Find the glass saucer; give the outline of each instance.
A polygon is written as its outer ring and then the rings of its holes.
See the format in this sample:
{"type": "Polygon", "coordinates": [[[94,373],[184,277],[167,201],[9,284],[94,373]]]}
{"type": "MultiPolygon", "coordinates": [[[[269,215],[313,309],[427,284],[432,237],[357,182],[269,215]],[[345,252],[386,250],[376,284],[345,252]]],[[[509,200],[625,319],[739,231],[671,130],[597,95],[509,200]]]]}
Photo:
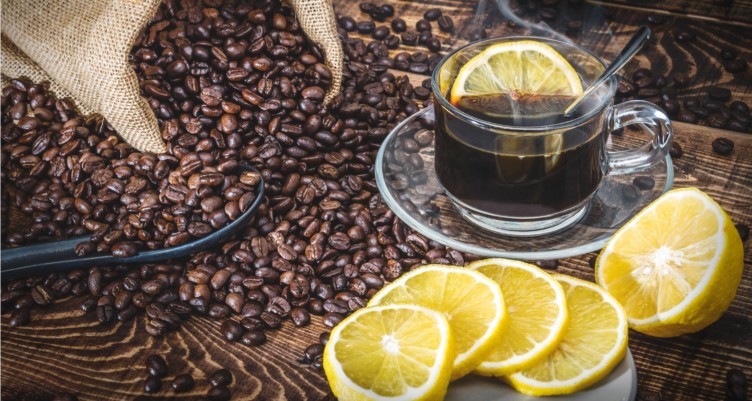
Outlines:
{"type": "MultiPolygon", "coordinates": [[[[523,238],[501,235],[475,226],[462,218],[439,184],[434,170],[433,107],[427,107],[397,125],[381,145],[375,164],[376,181],[385,202],[405,223],[423,235],[452,248],[481,256],[534,260],[554,259],[570,257],[601,249],[615,232],[640,210],[673,186],[673,165],[670,157],[650,168],[630,174],[606,176],[592,200],[585,216],[576,224],[564,231],[552,234],[523,238]],[[632,182],[638,176],[655,181],[652,189],[639,190],[632,182]]],[[[621,149],[635,147],[624,135],[611,135],[609,142],[610,149],[621,149]]]]}

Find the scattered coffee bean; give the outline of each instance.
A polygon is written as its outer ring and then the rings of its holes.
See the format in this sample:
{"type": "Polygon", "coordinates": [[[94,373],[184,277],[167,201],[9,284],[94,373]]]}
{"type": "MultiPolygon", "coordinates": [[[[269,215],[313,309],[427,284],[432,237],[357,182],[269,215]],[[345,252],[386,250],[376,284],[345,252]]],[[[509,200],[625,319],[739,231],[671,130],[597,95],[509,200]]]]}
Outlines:
{"type": "Polygon", "coordinates": [[[405,21],[401,18],[396,18],[391,21],[391,26],[393,31],[397,33],[400,33],[405,31],[407,26],[405,21]]]}
{"type": "Polygon", "coordinates": [[[171,385],[174,391],[180,393],[189,391],[193,388],[195,383],[193,377],[189,374],[180,374],[175,377],[171,383],[171,385]]]}
{"type": "Polygon", "coordinates": [[[536,260],[535,265],[541,268],[551,270],[556,269],[558,266],[558,260],[554,259],[550,260],[543,260],[537,261],[536,260]]]}
{"type": "Polygon", "coordinates": [[[213,387],[208,391],[207,395],[210,400],[215,401],[227,401],[231,399],[231,393],[229,389],[223,385],[213,387]]]}
{"type": "Polygon", "coordinates": [[[747,62],[742,59],[733,59],[735,60],[728,61],[723,63],[724,68],[729,72],[734,73],[740,73],[746,71],[747,67],[747,62]]]}
{"type": "Polygon", "coordinates": [[[634,201],[640,198],[641,194],[640,188],[632,184],[629,184],[621,186],[621,191],[622,197],[626,200],[630,201],[634,201]]]}
{"type": "Polygon", "coordinates": [[[734,142],[732,140],[725,138],[721,137],[715,139],[712,143],[712,148],[715,153],[726,156],[730,155],[733,151],[734,146],[734,142]]]}
{"type": "Polygon", "coordinates": [[[356,30],[357,29],[357,25],[355,20],[351,17],[347,16],[344,16],[340,18],[338,22],[340,27],[343,29],[347,32],[352,32],[356,30]]]}
{"type": "Polygon", "coordinates": [[[362,34],[369,34],[373,32],[375,28],[375,24],[371,21],[361,21],[357,22],[356,27],[357,31],[362,34]]]}
{"type": "Polygon", "coordinates": [[[441,31],[446,32],[452,32],[454,29],[454,24],[452,18],[448,16],[444,15],[441,15],[437,20],[438,25],[441,31]]]}
{"type": "Polygon", "coordinates": [[[683,151],[681,146],[677,143],[676,142],[672,142],[669,149],[669,155],[673,158],[679,158],[683,155],[683,151]]]}
{"type": "Polygon", "coordinates": [[[267,339],[265,333],[261,330],[250,330],[243,333],[241,340],[242,343],[249,346],[256,346],[261,345],[265,343],[267,339]]]}
{"type": "Polygon", "coordinates": [[[431,31],[431,25],[429,21],[425,19],[422,19],[417,22],[415,27],[418,32],[431,31]]]}
{"type": "Polygon", "coordinates": [[[148,375],[153,376],[160,378],[164,377],[168,374],[168,369],[167,365],[165,361],[161,356],[155,355],[150,355],[146,360],[146,366],[148,375]]]}
{"type": "Polygon", "coordinates": [[[655,186],[655,181],[652,177],[646,176],[638,176],[633,179],[633,184],[638,188],[642,190],[649,190],[654,188],[655,186]]]}
{"type": "Polygon", "coordinates": [[[437,8],[431,8],[425,12],[423,16],[425,20],[430,21],[435,21],[442,16],[442,12],[441,9],[437,8]]]}
{"type": "Polygon", "coordinates": [[[212,386],[229,386],[232,382],[232,375],[230,371],[226,369],[221,369],[216,371],[211,375],[209,379],[212,386]]]}
{"type": "Polygon", "coordinates": [[[440,51],[441,49],[441,41],[437,38],[434,37],[429,39],[426,42],[426,46],[428,50],[435,53],[440,51]]]}
{"type": "Polygon", "coordinates": [[[383,4],[380,8],[382,14],[386,17],[391,17],[394,15],[395,11],[394,7],[390,4],[383,4]]]}
{"type": "Polygon", "coordinates": [[[708,92],[708,96],[712,99],[718,100],[722,102],[725,102],[731,98],[731,92],[728,88],[715,87],[711,87],[708,92]]]}
{"type": "Polygon", "coordinates": [[[726,377],[726,387],[725,392],[726,400],[733,401],[742,401],[747,400],[747,379],[745,374],[741,370],[734,368],[727,370],[726,377]]]}
{"type": "Polygon", "coordinates": [[[162,386],[162,382],[159,377],[150,375],[146,379],[144,383],[144,392],[149,393],[155,393],[160,391],[162,386]]]}

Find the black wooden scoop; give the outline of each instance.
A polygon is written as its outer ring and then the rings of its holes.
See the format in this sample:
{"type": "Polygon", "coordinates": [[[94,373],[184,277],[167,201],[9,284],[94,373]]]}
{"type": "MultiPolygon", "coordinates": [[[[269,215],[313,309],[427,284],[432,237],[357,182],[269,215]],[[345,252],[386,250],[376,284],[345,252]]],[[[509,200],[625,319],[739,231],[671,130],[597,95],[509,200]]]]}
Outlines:
{"type": "MultiPolygon", "coordinates": [[[[226,226],[206,236],[181,245],[162,249],[140,252],[133,257],[119,258],[115,257],[110,254],[97,254],[78,257],[74,252],[75,246],[81,242],[88,241],[90,237],[80,237],[64,240],[6,249],[0,251],[0,270],[2,274],[2,280],[12,279],[24,276],[41,275],[78,268],[85,268],[113,264],[149,263],[187,256],[223,243],[247,224],[259,208],[263,198],[265,188],[263,178],[256,188],[256,196],[251,206],[237,219],[226,226]]],[[[245,165],[240,165],[239,169],[259,173],[255,168],[245,165]]]]}

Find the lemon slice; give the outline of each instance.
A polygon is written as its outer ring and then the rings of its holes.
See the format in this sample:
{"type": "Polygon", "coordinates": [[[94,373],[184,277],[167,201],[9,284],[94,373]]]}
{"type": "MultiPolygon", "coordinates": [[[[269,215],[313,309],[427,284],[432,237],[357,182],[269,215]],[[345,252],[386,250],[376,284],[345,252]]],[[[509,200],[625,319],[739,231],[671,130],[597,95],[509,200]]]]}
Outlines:
{"type": "Polygon", "coordinates": [[[597,258],[595,270],[596,281],[624,305],[632,328],[643,333],[660,337],[669,337],[698,331],[716,321],[728,308],[734,298],[742,277],[744,259],[742,241],[731,220],[721,207],[703,192],[695,188],[671,190],[646,207],[615,234],[597,258]]]}
{"type": "Polygon", "coordinates": [[[430,308],[445,315],[455,335],[457,356],[454,361],[452,380],[461,377],[475,369],[483,360],[489,351],[499,343],[502,332],[506,325],[506,308],[500,288],[493,280],[474,270],[444,265],[428,265],[408,272],[375,294],[369,303],[369,306],[385,304],[415,304],[430,308]]]}
{"type": "Polygon", "coordinates": [[[360,309],[337,325],[332,331],[323,355],[323,367],[333,393],[339,400],[442,400],[447,390],[454,357],[454,343],[453,334],[446,319],[442,314],[423,307],[412,305],[392,305],[360,309]]]}
{"type": "MultiPolygon", "coordinates": [[[[459,71],[450,91],[450,101],[456,105],[463,99],[489,99],[483,108],[490,109],[513,107],[505,104],[504,98],[488,97],[492,95],[506,94],[513,100],[519,101],[527,96],[547,96],[551,98],[540,97],[536,102],[554,102],[555,104],[544,104],[545,108],[559,107],[560,103],[566,106],[572,97],[584,93],[578,74],[568,61],[552,47],[542,42],[529,40],[515,41],[498,43],[490,46],[463,65],[459,71]],[[495,105],[489,103],[500,103],[495,105]]],[[[563,106],[555,110],[562,111],[563,106]]]]}
{"type": "Polygon", "coordinates": [[[556,349],[543,360],[532,367],[512,374],[504,378],[515,390],[529,395],[540,396],[567,394],[584,389],[597,382],[608,374],[622,360],[626,353],[628,334],[628,326],[626,314],[618,301],[601,288],[592,283],[565,275],[552,275],[561,285],[566,295],[566,300],[569,313],[569,325],[556,349]]]}
{"type": "Polygon", "coordinates": [[[511,260],[497,258],[477,261],[466,266],[480,272],[492,279],[501,287],[506,305],[509,323],[502,336],[501,342],[488,354],[476,370],[477,373],[484,375],[503,376],[532,366],[541,361],[557,347],[568,325],[568,312],[565,296],[560,284],[547,273],[536,266],[527,263],[511,260]]]}

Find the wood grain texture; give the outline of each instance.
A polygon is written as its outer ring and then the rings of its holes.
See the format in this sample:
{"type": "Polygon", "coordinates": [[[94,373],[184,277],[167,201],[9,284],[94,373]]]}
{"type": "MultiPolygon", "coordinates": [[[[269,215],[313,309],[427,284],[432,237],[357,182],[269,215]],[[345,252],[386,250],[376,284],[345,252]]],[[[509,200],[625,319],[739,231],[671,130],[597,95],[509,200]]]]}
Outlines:
{"type": "MultiPolygon", "coordinates": [[[[84,315],[78,308],[78,300],[67,299],[33,312],[31,325],[10,329],[7,314],[2,315],[0,355],[2,372],[0,396],[5,400],[50,400],[55,392],[66,391],[78,394],[80,400],[127,400],[194,399],[208,392],[207,376],[220,367],[231,369],[235,379],[231,387],[235,399],[262,400],[332,400],[323,372],[294,362],[325,328],[316,316],[311,326],[299,330],[287,323],[279,330],[268,333],[268,343],[254,349],[222,339],[217,321],[194,316],[177,331],[157,340],[144,333],[142,316],[129,323],[100,326],[92,314],[84,315]],[[170,376],[163,381],[163,390],[154,396],[143,394],[144,361],[149,354],[163,354],[170,367],[170,376]],[[191,393],[176,395],[168,388],[170,379],[179,373],[192,373],[197,385],[191,393]]],[[[731,89],[732,97],[752,105],[752,70],[739,74],[728,74],[717,59],[721,48],[732,47],[746,60],[752,63],[752,39],[743,24],[752,24],[752,1],[735,1],[730,9],[711,6],[712,2],[669,1],[659,2],[617,0],[613,2],[590,1],[576,8],[563,0],[558,5],[560,14],[582,18],[582,28],[567,31],[563,17],[547,21],[548,25],[607,60],[611,60],[639,25],[649,24],[654,33],[651,43],[623,72],[627,78],[639,67],[649,67],[662,76],[684,71],[693,78],[689,85],[676,93],[679,99],[702,98],[713,85],[731,89]],[[680,30],[692,31],[697,38],[692,42],[676,43],[673,35],[680,30]],[[658,14],[667,16],[662,24],[650,24],[648,16],[658,14]]],[[[631,331],[629,345],[637,363],[639,390],[659,393],[663,400],[723,400],[726,370],[738,367],[752,380],[752,239],[745,242],[745,272],[736,297],[727,313],[717,322],[701,332],[670,339],[653,338],[631,331]]],[[[729,214],[734,222],[752,225],[752,135],[674,122],[675,141],[681,145],[685,154],[675,160],[675,187],[695,186],[709,193],[729,214]],[[731,138],[736,144],[732,156],[713,154],[710,142],[719,137],[731,138]]],[[[439,32],[434,22],[434,34],[441,38],[445,52],[466,43],[466,37],[476,26],[486,27],[490,36],[540,34],[540,15],[526,14],[523,21],[532,25],[513,23],[498,10],[496,2],[468,0],[412,1],[404,0],[391,2],[412,29],[428,8],[439,7],[452,18],[458,28],[454,34],[439,32]]],[[[588,262],[597,254],[593,253],[560,261],[557,271],[593,281],[593,274],[588,262]]],[[[354,1],[335,0],[336,12],[360,20],[367,19],[354,1]]],[[[625,131],[629,144],[643,141],[637,132],[625,131]]],[[[419,85],[427,76],[410,74],[414,85],[419,85]]],[[[522,2],[512,2],[509,7],[520,9],[522,2]]]]}
{"type": "Polygon", "coordinates": [[[6,315],[2,320],[2,400],[50,400],[55,393],[66,392],[77,394],[79,400],[144,400],[175,399],[188,400],[205,395],[211,386],[207,378],[215,371],[224,367],[233,373],[235,379],[230,387],[235,399],[272,400],[295,400],[326,399],[329,393],[325,378],[321,372],[296,362],[308,345],[317,341],[319,334],[325,330],[320,318],[314,317],[310,326],[294,329],[288,320],[279,330],[267,332],[268,342],[260,347],[249,347],[239,343],[229,343],[222,336],[219,322],[205,317],[193,317],[184,323],[180,329],[161,338],[146,335],[142,315],[129,322],[103,326],[98,323],[93,313],[85,314],[77,308],[81,300],[67,299],[43,309],[35,309],[30,326],[9,328],[6,315]],[[145,359],[152,354],[163,355],[170,369],[160,392],[148,396],[142,391],[146,376],[145,359]],[[174,375],[190,373],[196,381],[194,390],[176,395],[168,385],[174,375]]]}

